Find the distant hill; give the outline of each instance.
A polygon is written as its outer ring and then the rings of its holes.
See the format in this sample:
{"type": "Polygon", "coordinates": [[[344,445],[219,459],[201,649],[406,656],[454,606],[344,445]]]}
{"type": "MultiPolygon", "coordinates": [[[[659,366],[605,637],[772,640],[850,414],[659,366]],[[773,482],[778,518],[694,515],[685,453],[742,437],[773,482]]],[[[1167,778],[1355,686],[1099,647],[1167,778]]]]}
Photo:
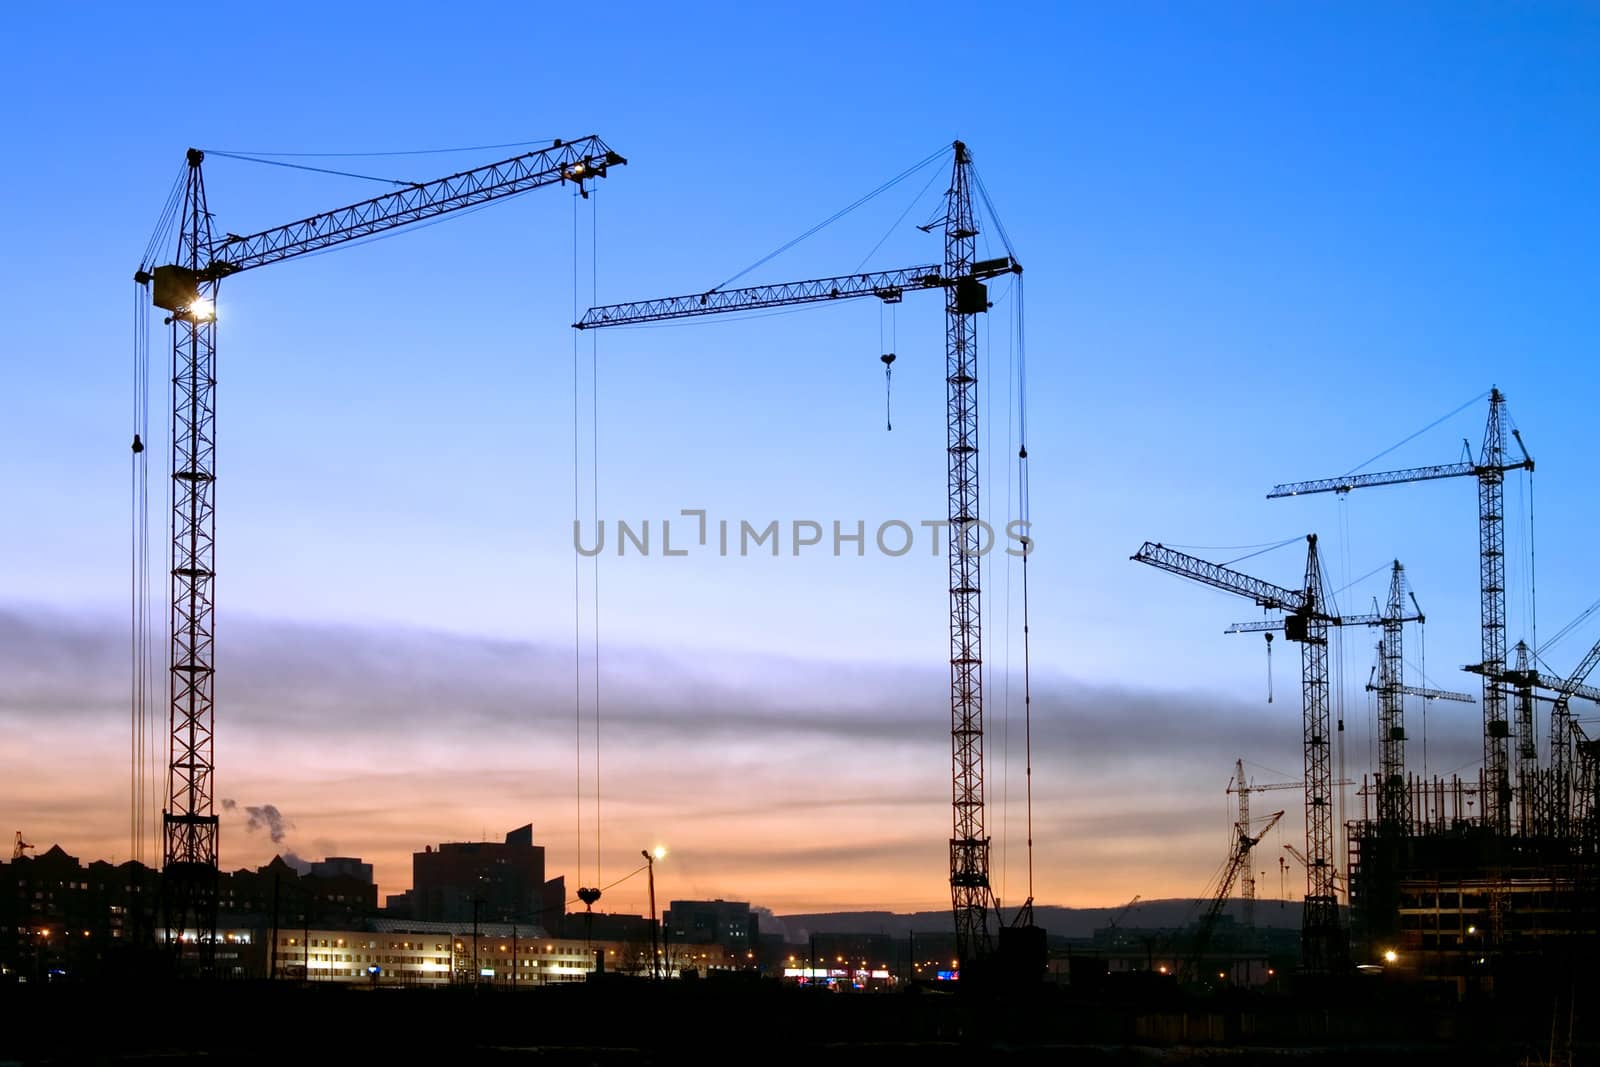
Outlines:
{"type": "MultiPolygon", "coordinates": [[[[951,925],[951,913],[947,910],[908,913],[877,911],[814,913],[777,916],[791,944],[817,933],[883,933],[902,938],[909,933],[945,933],[951,925]]],[[[1036,905],[1035,922],[1054,937],[1087,938],[1096,930],[1106,927],[1121,908],[1078,908],[1036,905]]],[[[1125,929],[1178,928],[1188,923],[1198,914],[1200,902],[1184,899],[1141,900],[1123,915],[1117,925],[1125,929]]],[[[1255,922],[1258,927],[1298,929],[1301,919],[1300,901],[1258,900],[1255,906],[1255,922]]],[[[1233,900],[1227,904],[1223,915],[1241,921],[1241,902],[1233,900]]]]}

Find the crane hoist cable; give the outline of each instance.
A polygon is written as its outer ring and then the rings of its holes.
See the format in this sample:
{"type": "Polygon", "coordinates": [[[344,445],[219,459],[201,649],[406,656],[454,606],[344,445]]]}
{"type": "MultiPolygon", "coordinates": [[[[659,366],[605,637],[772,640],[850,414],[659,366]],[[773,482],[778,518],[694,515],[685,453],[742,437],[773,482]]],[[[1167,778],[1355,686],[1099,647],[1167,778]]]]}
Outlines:
{"type": "MultiPolygon", "coordinates": [[[[596,883],[602,880],[601,782],[602,778],[601,738],[602,734],[600,641],[601,637],[599,551],[590,556],[591,577],[590,690],[590,722],[585,722],[583,604],[583,553],[574,553],[573,619],[575,827],[578,882],[583,883],[585,733],[591,737],[592,795],[591,819],[596,883]]],[[[573,520],[575,531],[581,521],[583,508],[582,473],[584,456],[588,454],[590,474],[588,499],[591,522],[599,545],[598,465],[598,338],[592,335],[587,372],[589,401],[587,441],[583,433],[582,392],[585,383],[578,338],[574,331],[572,364],[573,380],[573,520]]],[[[579,196],[573,195],[572,287],[575,316],[580,306],[581,229],[579,196]]],[[[596,297],[598,273],[597,213],[598,189],[590,191],[590,298],[596,297]]],[[[601,889],[592,890],[597,901],[601,889]]]]}
{"type": "MultiPolygon", "coordinates": [[[[593,735],[595,880],[601,882],[602,862],[601,784],[601,615],[599,553],[592,558],[593,632],[593,664],[594,722],[593,735]]],[[[593,454],[591,469],[591,517],[593,525],[598,529],[599,516],[598,499],[599,488],[598,365],[598,334],[591,333],[590,373],[591,381],[591,423],[590,432],[593,454]]],[[[591,273],[591,300],[597,300],[598,262],[598,187],[590,197],[591,245],[590,253],[591,273]]]]}
{"type": "Polygon", "coordinates": [[[1024,535],[1021,559],[1022,629],[1023,641],[1023,697],[1024,715],[1026,834],[1028,880],[1028,909],[1030,923],[1034,894],[1034,874],[1031,739],[1031,640],[1029,604],[1028,563],[1034,544],[1031,533],[1031,510],[1027,440],[1026,377],[1023,284],[1022,276],[1018,275],[1015,282],[1017,327],[1018,453],[1018,515],[1024,535]]]}
{"type": "Polygon", "coordinates": [[[892,375],[892,365],[896,359],[897,337],[897,322],[892,304],[880,302],[880,361],[884,364],[885,382],[886,431],[892,431],[891,393],[892,375]],[[884,327],[885,314],[890,318],[890,337],[885,348],[884,327]]]}
{"type": "Polygon", "coordinates": [[[1264,633],[1266,642],[1267,674],[1267,703],[1272,705],[1273,701],[1272,647],[1273,634],[1270,630],[1264,633]]]}
{"type": "MultiPolygon", "coordinates": [[[[1427,712],[1430,701],[1423,700],[1421,711],[1421,734],[1422,772],[1424,781],[1427,781],[1428,769],[1427,746],[1428,733],[1427,728],[1427,712]]],[[[1426,670],[1425,623],[1418,621],[1417,628],[1419,643],[1419,674],[1422,685],[1426,686],[1430,684],[1426,670]]]]}
{"type": "Polygon", "coordinates": [[[1536,551],[1534,516],[1534,470],[1524,469],[1523,474],[1527,488],[1527,519],[1529,620],[1530,643],[1537,649],[1538,645],[1537,618],[1536,551]]]}
{"type": "Polygon", "coordinates": [[[142,668],[146,655],[146,635],[145,631],[148,552],[148,483],[144,438],[148,436],[146,421],[148,407],[147,344],[148,316],[144,285],[134,282],[134,358],[132,410],[133,430],[130,463],[130,563],[129,614],[131,635],[129,708],[130,750],[130,840],[130,859],[142,862],[145,768],[144,760],[146,728],[146,686],[142,668]]]}
{"type": "Polygon", "coordinates": [[[892,373],[892,365],[896,359],[895,352],[887,352],[880,355],[880,360],[884,364],[885,384],[886,431],[892,431],[891,391],[892,373]]]}
{"type": "MultiPolygon", "coordinates": [[[[582,574],[581,554],[573,553],[573,610],[574,750],[575,848],[576,878],[582,894],[586,890],[583,873],[583,737],[581,588],[582,574]]],[[[572,514],[575,527],[581,520],[580,483],[580,359],[578,338],[575,333],[572,340],[572,514]]],[[[579,309],[578,224],[578,205],[574,199],[572,225],[572,294],[574,313],[579,309]]]]}

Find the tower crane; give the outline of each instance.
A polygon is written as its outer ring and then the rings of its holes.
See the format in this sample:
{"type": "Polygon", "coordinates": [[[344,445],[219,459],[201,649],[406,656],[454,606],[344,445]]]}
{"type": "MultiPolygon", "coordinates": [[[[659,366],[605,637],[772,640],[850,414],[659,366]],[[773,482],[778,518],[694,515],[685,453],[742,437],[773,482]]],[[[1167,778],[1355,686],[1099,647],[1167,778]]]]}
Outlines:
{"type": "Polygon", "coordinates": [[[1249,871],[1251,850],[1274,828],[1285,812],[1281,810],[1270,815],[1259,833],[1251,836],[1248,826],[1236,829],[1235,842],[1216,889],[1196,927],[1195,934],[1180,970],[1180,981],[1188,982],[1193,980],[1207,950],[1217,922],[1227,902],[1233,885],[1241,871],[1249,871]]]}
{"type": "Polygon", "coordinates": [[[1520,640],[1515,647],[1514,665],[1507,678],[1513,684],[1517,747],[1517,789],[1518,829],[1523,837],[1532,837],[1535,833],[1539,806],[1537,800],[1540,772],[1534,724],[1534,696],[1531,679],[1533,664],[1531,650],[1525,641],[1520,640]]]}
{"type": "Polygon", "coordinates": [[[10,858],[14,861],[23,858],[27,850],[31,850],[35,847],[23,839],[22,831],[18,830],[14,835],[13,846],[10,858]]]}
{"type": "Polygon", "coordinates": [[[161,266],[140,265],[134,281],[149,288],[152,304],[171,313],[173,446],[172,455],[169,754],[168,785],[163,820],[162,906],[170,945],[191,925],[206,954],[215,940],[218,820],[214,807],[213,731],[216,384],[216,298],[223,278],[553,184],[573,183],[587,197],[586,182],[627,161],[593,135],[425,182],[250,235],[214,237],[202,172],[203,150],[189,148],[180,209],[176,261],[161,266]]]}
{"type": "Polygon", "coordinates": [[[1523,458],[1509,463],[1504,439],[1505,397],[1496,387],[1490,390],[1490,408],[1482,446],[1476,462],[1464,462],[1370,474],[1358,474],[1275,486],[1266,496],[1271,499],[1327,492],[1344,494],[1358,488],[1469,476],[1478,481],[1479,515],[1481,649],[1479,672],[1483,674],[1484,758],[1485,777],[1496,801],[1485,812],[1486,820],[1496,833],[1510,833],[1511,788],[1508,775],[1508,724],[1506,710],[1506,692],[1497,677],[1506,667],[1506,636],[1503,509],[1503,484],[1505,473],[1535,467],[1516,428],[1510,430],[1523,458]]]}
{"type": "Polygon", "coordinates": [[[1569,707],[1570,699],[1586,681],[1589,675],[1600,662],[1600,642],[1596,642],[1573,671],[1562,683],[1552,706],[1550,724],[1551,750],[1551,784],[1547,819],[1553,836],[1567,837],[1572,829],[1574,746],[1581,733],[1575,727],[1569,707]]]}
{"type": "MultiPolygon", "coordinates": [[[[1407,803],[1405,783],[1403,700],[1407,690],[1403,683],[1403,625],[1408,622],[1424,623],[1426,619],[1412,593],[1409,598],[1414,612],[1408,615],[1405,605],[1407,591],[1402,564],[1397,560],[1392,563],[1390,588],[1384,611],[1365,614],[1329,617],[1334,626],[1376,626],[1382,629],[1379,651],[1381,678],[1379,686],[1368,685],[1369,690],[1376,689],[1380,697],[1380,752],[1378,820],[1380,825],[1391,829],[1403,823],[1407,803]]],[[[1284,626],[1281,618],[1233,624],[1226,633],[1271,632],[1284,626]]]]}
{"type": "MultiPolygon", "coordinates": [[[[1386,707],[1400,707],[1405,696],[1416,697],[1426,702],[1441,701],[1474,704],[1477,698],[1465,693],[1395,682],[1393,673],[1384,678],[1385,669],[1393,671],[1399,667],[1387,666],[1384,647],[1381,639],[1377,649],[1378,663],[1371,669],[1365,689],[1380,695],[1380,742],[1391,742],[1402,749],[1389,760],[1384,760],[1385,753],[1380,749],[1379,801],[1378,824],[1392,828],[1402,824],[1409,815],[1410,797],[1406,794],[1403,744],[1406,739],[1402,721],[1389,713],[1386,707]]],[[[1403,658],[1396,657],[1388,662],[1403,664],[1403,658]]]]}
{"type": "MultiPolygon", "coordinates": [[[[1242,757],[1236,761],[1235,775],[1226,789],[1226,793],[1238,795],[1238,819],[1235,826],[1246,835],[1252,823],[1250,811],[1250,796],[1258,792],[1304,788],[1304,781],[1257,784],[1246,779],[1242,757]]],[[[1248,865],[1240,873],[1240,891],[1246,926],[1253,925],[1254,902],[1256,898],[1256,883],[1253,868],[1248,865]]],[[[1332,784],[1336,786],[1347,786],[1353,783],[1347,779],[1342,779],[1332,784]]]]}
{"type": "Polygon", "coordinates": [[[1406,621],[1426,622],[1413,591],[1407,590],[1404,570],[1399,560],[1392,562],[1390,586],[1384,612],[1379,646],[1379,789],[1377,811],[1380,832],[1397,833],[1409,818],[1409,803],[1405,779],[1405,757],[1403,627],[1406,621]],[[1414,615],[1406,616],[1405,603],[1408,594],[1414,615]]]}
{"type": "MultiPolygon", "coordinates": [[[[1600,689],[1587,685],[1583,680],[1595,664],[1584,665],[1593,657],[1600,661],[1600,653],[1593,649],[1569,679],[1562,679],[1540,672],[1535,664],[1536,657],[1524,641],[1514,647],[1515,659],[1511,669],[1485,674],[1485,678],[1510,687],[1515,691],[1519,734],[1519,827],[1524,834],[1536,833],[1537,811],[1542,805],[1539,799],[1537,753],[1533,731],[1533,707],[1535,699],[1553,699],[1558,706],[1563,698],[1569,700],[1574,696],[1593,701],[1600,701],[1600,689]],[[1542,697],[1535,689],[1556,694],[1554,698],[1542,697]]],[[[1571,722],[1570,709],[1552,705],[1552,727],[1571,722]]],[[[1552,767],[1562,760],[1564,747],[1552,733],[1552,767]]],[[[1481,665],[1469,665],[1466,670],[1482,673],[1481,665]]],[[[1571,732],[1562,725],[1563,736],[1569,736],[1571,732]]]]}
{"type": "MultiPolygon", "coordinates": [[[[690,295],[591,307],[574,326],[583,330],[867,297],[898,304],[907,292],[929,290],[944,294],[946,322],[948,566],[951,736],[952,740],[952,833],[949,841],[951,894],[958,952],[963,967],[990,950],[988,915],[994,903],[989,874],[990,841],[985,831],[983,771],[983,696],[981,682],[981,551],[979,475],[977,316],[990,309],[985,281],[1023,270],[1012,254],[985,260],[975,260],[977,230],[972,207],[972,160],[966,145],[957,140],[943,217],[944,258],[942,264],[733,289],[717,289],[690,295]]],[[[1031,897],[1020,914],[1031,914],[1031,897]]]]}
{"type": "Polygon", "coordinates": [[[1316,534],[1309,534],[1303,586],[1299,589],[1286,588],[1148,541],[1130,558],[1250,600],[1262,607],[1289,612],[1284,622],[1285,637],[1302,645],[1303,742],[1306,789],[1305,793],[1307,883],[1302,925],[1302,967],[1315,974],[1341,969],[1348,953],[1333,884],[1333,776],[1331,767],[1328,636],[1333,616],[1327,611],[1316,534]]]}
{"type": "Polygon", "coordinates": [[[1116,929],[1119,923],[1138,902],[1143,897],[1139,894],[1135,894],[1127,903],[1123,905],[1111,919],[1108,924],[1108,930],[1112,930],[1116,929]]]}

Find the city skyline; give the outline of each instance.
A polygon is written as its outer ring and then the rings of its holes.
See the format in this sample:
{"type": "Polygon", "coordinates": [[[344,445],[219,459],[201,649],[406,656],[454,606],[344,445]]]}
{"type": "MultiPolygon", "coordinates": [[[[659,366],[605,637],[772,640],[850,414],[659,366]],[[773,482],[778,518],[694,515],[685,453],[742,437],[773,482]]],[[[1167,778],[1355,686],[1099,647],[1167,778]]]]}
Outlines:
{"type": "MultiPolygon", "coordinates": [[[[515,16],[499,41],[450,25],[432,42],[371,38],[368,67],[226,85],[152,124],[140,100],[105,102],[178,46],[121,12],[75,27],[71,13],[27,11],[32,36],[70,38],[71,63],[25,54],[6,72],[19,157],[48,161],[50,187],[24,166],[2,176],[23,256],[3,267],[22,314],[5,372],[8,513],[0,532],[0,809],[30,840],[86,856],[126,855],[129,274],[185,148],[322,152],[433,148],[598,133],[631,161],[586,201],[553,195],[222,285],[217,799],[282,810],[294,851],[363,855],[387,893],[410,850],[530,821],[574,886],[593,864],[593,679],[600,679],[602,881],[660,842],[686,897],[736,896],[783,912],[947,904],[949,758],[944,561],[932,555],[602,556],[595,575],[572,551],[572,517],[658,521],[698,507],[726,519],[914,524],[941,513],[944,470],[940,314],[932,296],[726,324],[571,337],[575,308],[706,288],[959,135],[966,140],[1026,270],[1029,442],[1037,555],[1030,560],[1037,895],[1041,903],[1112,906],[1134,896],[1195,896],[1230,846],[1227,783],[1235,758],[1300,777],[1297,663],[1280,648],[1270,706],[1261,641],[1219,633],[1251,610],[1128,563],[1146,538],[1222,559],[1315,530],[1343,601],[1364,607],[1398,557],[1429,616],[1427,683],[1471,690],[1456,669],[1477,657],[1475,501],[1464,483],[1269,504],[1272,483],[1346,471],[1455,408],[1458,413],[1382,458],[1381,467],[1454,460],[1482,431],[1482,391],[1502,387],[1538,465],[1538,633],[1548,636],[1600,596],[1583,569],[1599,505],[1584,491],[1597,454],[1584,409],[1600,222],[1585,196],[1597,159],[1589,60],[1600,22],[1582,11],[1495,12],[1438,5],[1404,12],[1234,9],[1167,19],[1081,8],[1025,8],[1040,26],[1027,42],[992,24],[947,31],[890,7],[861,13],[852,35],[758,11],[709,39],[646,16],[616,28],[613,58],[638,76],[627,90],[595,78],[577,95],[525,84],[529,42],[587,33],[599,23],[578,11],[515,16]],[[909,107],[940,53],[957,54],[1031,102],[1019,109],[975,93],[937,109],[909,107]],[[812,86],[817,54],[860,75],[812,86]],[[888,432],[881,353],[898,349],[888,432]]],[[[992,829],[997,893],[1021,903],[1020,576],[1013,560],[988,563],[992,829]]],[[[932,191],[898,189],[749,277],[765,282],[938,259],[937,239],[918,234],[932,191]]],[[[242,232],[373,193],[377,185],[214,158],[205,165],[218,228],[242,232]]],[[[1015,515],[1014,290],[998,284],[984,346],[985,497],[1000,520],[1015,515]]],[[[1508,481],[1511,639],[1533,638],[1532,482],[1508,481]]],[[[1350,773],[1372,766],[1367,634],[1348,634],[1337,658],[1350,773]]],[[[1427,741],[1430,770],[1473,774],[1481,725],[1473,709],[1436,714],[1427,741]]],[[[497,153],[331,160],[332,167],[412,180],[498,157],[497,153]]],[[[222,13],[241,62],[291,48],[297,33],[222,13]]],[[[222,865],[255,865],[274,843],[225,811],[222,865]]],[[[1289,549],[1241,565],[1290,585],[1300,564],[1289,549]]],[[[1548,653],[1568,667],[1597,635],[1591,625],[1548,653]]],[[[1288,801],[1282,839],[1298,841],[1299,804],[1288,801]]]]}

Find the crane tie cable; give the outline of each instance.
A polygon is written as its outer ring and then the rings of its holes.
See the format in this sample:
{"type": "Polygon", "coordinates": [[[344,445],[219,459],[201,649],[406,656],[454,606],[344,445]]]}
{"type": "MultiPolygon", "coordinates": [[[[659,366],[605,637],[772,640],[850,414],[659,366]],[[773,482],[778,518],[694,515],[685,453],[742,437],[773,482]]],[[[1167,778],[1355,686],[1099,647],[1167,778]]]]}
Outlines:
{"type": "Polygon", "coordinates": [[[394,179],[301,164],[210,149],[209,154],[225,158],[306,171],[360,179],[403,187],[410,187],[420,184],[414,181],[394,179]]]}
{"type": "Polygon", "coordinates": [[[1473,397],[1455,409],[1437,419],[1393,445],[1346,472],[1343,476],[1352,475],[1401,447],[1487,397],[1490,393],[1484,392],[1473,397]]]}
{"type": "Polygon", "coordinates": [[[940,149],[882,184],[857,200],[846,206],[738,272],[706,291],[716,292],[799,244],[932,163],[940,159],[953,149],[947,146],[940,149]]]}
{"type": "Polygon", "coordinates": [[[1303,536],[1298,535],[1246,554],[1220,564],[1218,566],[1230,567],[1235,564],[1267,553],[1276,550],[1303,540],[1303,536]]]}
{"type": "Polygon", "coordinates": [[[554,138],[544,138],[519,142],[444,148],[405,150],[345,152],[282,152],[205,150],[213,154],[235,157],[326,158],[358,158],[432,155],[551,145],[560,139],[554,138]]]}

